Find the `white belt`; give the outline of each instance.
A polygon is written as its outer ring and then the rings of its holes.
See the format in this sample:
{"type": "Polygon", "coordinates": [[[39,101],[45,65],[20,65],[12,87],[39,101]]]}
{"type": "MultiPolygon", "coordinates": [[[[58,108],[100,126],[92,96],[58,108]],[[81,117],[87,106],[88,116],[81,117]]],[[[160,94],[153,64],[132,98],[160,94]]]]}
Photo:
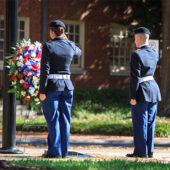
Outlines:
{"type": "Polygon", "coordinates": [[[154,77],[152,76],[148,76],[140,78],[139,83],[146,82],[144,81],[154,80],[154,77]]]}
{"type": "Polygon", "coordinates": [[[48,79],[66,79],[70,80],[70,75],[56,74],[50,74],[48,77],[48,79]]]}

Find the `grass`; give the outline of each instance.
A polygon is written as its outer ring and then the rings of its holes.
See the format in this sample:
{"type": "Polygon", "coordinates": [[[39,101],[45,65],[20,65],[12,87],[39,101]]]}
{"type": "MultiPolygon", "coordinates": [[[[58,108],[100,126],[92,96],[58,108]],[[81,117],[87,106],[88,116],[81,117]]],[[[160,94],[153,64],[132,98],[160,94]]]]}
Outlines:
{"type": "MultiPolygon", "coordinates": [[[[116,122],[116,118],[107,115],[103,116],[95,115],[85,115],[86,119],[84,119],[72,118],[71,127],[71,133],[88,134],[97,134],[116,135],[128,135],[126,136],[132,135],[132,125],[130,117],[126,120],[117,120],[116,122]],[[102,118],[104,117],[108,118],[106,119],[102,118]]],[[[33,118],[27,119],[27,120],[26,124],[24,119],[18,119],[17,122],[17,130],[28,131],[36,131],[40,132],[47,131],[47,128],[45,119],[41,117],[42,118],[33,118]]],[[[155,136],[158,137],[169,137],[170,135],[170,124],[168,124],[165,120],[164,122],[166,123],[162,123],[162,119],[158,117],[157,119],[155,136]]]]}
{"type": "MultiPolygon", "coordinates": [[[[75,90],[74,97],[74,101],[72,110],[71,133],[92,134],[100,134],[123,135],[132,135],[132,130],[131,111],[129,103],[129,95],[127,90],[107,89],[99,90],[93,89],[79,90],[75,90]]],[[[17,119],[17,130],[34,131],[47,131],[47,128],[45,120],[42,115],[35,118],[28,118],[26,123],[25,118],[17,119]]],[[[155,136],[160,137],[166,137],[170,136],[170,119],[163,117],[157,117],[156,130],[155,136]]]]}
{"type": "Polygon", "coordinates": [[[78,117],[80,113],[81,114],[87,113],[94,114],[105,114],[109,113],[116,114],[127,114],[130,110],[129,99],[129,95],[127,90],[109,89],[104,89],[100,90],[94,89],[79,89],[74,91],[74,100],[72,110],[72,116],[74,117],[78,117]]]}
{"type": "Polygon", "coordinates": [[[68,160],[64,161],[60,160],[53,160],[55,161],[49,160],[34,160],[29,159],[25,160],[21,159],[23,160],[15,160],[9,161],[15,164],[23,165],[24,166],[39,167],[43,167],[55,169],[60,170],[103,170],[110,170],[112,169],[117,170],[121,169],[122,170],[137,170],[135,169],[141,170],[145,169],[146,170],[151,170],[151,169],[155,170],[159,170],[161,169],[166,170],[170,170],[170,164],[165,164],[157,162],[140,162],[136,160],[137,161],[131,162],[133,161],[120,160],[102,161],[92,161],[88,160],[80,161],[68,160]]]}

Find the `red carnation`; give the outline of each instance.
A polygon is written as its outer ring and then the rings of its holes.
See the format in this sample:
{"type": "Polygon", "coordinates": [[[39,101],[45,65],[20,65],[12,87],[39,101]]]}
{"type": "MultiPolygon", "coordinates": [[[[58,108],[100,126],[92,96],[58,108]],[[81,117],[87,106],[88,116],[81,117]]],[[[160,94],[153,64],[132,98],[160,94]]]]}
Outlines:
{"type": "Polygon", "coordinates": [[[22,79],[23,77],[22,73],[21,75],[20,73],[18,76],[19,79],[22,79]]]}
{"type": "Polygon", "coordinates": [[[28,58],[32,58],[31,55],[31,53],[29,53],[28,56],[28,58]]]}
{"type": "Polygon", "coordinates": [[[25,97],[24,100],[26,101],[30,101],[30,97],[25,97]]]}
{"type": "Polygon", "coordinates": [[[14,81],[16,80],[16,76],[14,75],[10,78],[14,81]]]}
{"type": "Polygon", "coordinates": [[[17,50],[20,50],[22,48],[19,46],[17,46],[17,50]]]}
{"type": "Polygon", "coordinates": [[[39,68],[39,63],[36,63],[34,64],[33,65],[34,68],[39,68]]]}
{"type": "Polygon", "coordinates": [[[36,71],[36,69],[32,67],[31,66],[30,70],[35,71],[36,71]]]}
{"type": "Polygon", "coordinates": [[[23,86],[24,88],[28,88],[29,87],[28,83],[24,82],[23,81],[23,86]]]}
{"type": "Polygon", "coordinates": [[[24,48],[27,52],[29,50],[29,46],[25,46],[24,48]]]}
{"type": "Polygon", "coordinates": [[[11,59],[14,63],[15,61],[15,59],[14,57],[11,59]]]}
{"type": "Polygon", "coordinates": [[[30,81],[33,75],[31,75],[29,76],[28,77],[30,81]]]}
{"type": "Polygon", "coordinates": [[[25,58],[24,61],[25,64],[28,60],[28,58],[25,58]]]}
{"type": "Polygon", "coordinates": [[[37,58],[41,58],[41,53],[38,53],[36,57],[37,58]]]}
{"type": "Polygon", "coordinates": [[[16,56],[19,58],[23,56],[21,55],[16,56]]]}
{"type": "Polygon", "coordinates": [[[17,53],[17,55],[23,54],[23,51],[22,50],[18,50],[17,53]]]}
{"type": "Polygon", "coordinates": [[[28,59],[31,58],[31,54],[29,53],[28,53],[23,57],[28,59]]]}
{"type": "Polygon", "coordinates": [[[28,71],[24,71],[24,75],[27,75],[28,73],[28,71]]]}

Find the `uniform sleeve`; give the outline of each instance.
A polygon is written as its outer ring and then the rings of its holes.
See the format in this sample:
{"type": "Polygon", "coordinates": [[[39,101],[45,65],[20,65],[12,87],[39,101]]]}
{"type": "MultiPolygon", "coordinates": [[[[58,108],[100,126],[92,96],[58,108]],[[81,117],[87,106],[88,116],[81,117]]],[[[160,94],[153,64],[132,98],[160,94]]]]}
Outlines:
{"type": "Polygon", "coordinates": [[[131,57],[130,70],[130,95],[131,99],[136,99],[137,97],[137,92],[139,88],[139,82],[141,75],[141,62],[137,53],[133,53],[131,57]]]}
{"type": "Polygon", "coordinates": [[[75,45],[75,56],[80,57],[82,53],[81,49],[75,45]]]}
{"type": "Polygon", "coordinates": [[[48,81],[48,77],[50,69],[50,62],[49,51],[47,45],[48,44],[44,44],[42,51],[41,65],[40,78],[40,92],[41,94],[45,94],[46,93],[46,89],[48,81]]]}
{"type": "Polygon", "coordinates": [[[74,56],[80,57],[82,53],[81,49],[77,46],[76,46],[74,42],[70,41],[67,42],[70,44],[73,49],[75,53],[74,56]]]}

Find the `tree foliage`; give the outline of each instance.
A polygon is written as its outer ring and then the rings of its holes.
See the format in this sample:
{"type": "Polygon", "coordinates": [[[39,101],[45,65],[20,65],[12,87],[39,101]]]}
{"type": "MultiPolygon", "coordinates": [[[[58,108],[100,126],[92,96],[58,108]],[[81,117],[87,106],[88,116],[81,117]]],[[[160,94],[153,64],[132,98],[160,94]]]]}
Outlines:
{"type": "Polygon", "coordinates": [[[162,39],[161,34],[162,36],[162,5],[161,0],[110,0],[111,4],[112,4],[113,10],[115,10],[118,16],[118,17],[113,18],[114,22],[116,22],[120,24],[127,25],[129,26],[129,29],[132,29],[136,27],[143,26],[144,26],[152,30],[152,33],[151,38],[160,39],[158,40],[162,39]]]}

